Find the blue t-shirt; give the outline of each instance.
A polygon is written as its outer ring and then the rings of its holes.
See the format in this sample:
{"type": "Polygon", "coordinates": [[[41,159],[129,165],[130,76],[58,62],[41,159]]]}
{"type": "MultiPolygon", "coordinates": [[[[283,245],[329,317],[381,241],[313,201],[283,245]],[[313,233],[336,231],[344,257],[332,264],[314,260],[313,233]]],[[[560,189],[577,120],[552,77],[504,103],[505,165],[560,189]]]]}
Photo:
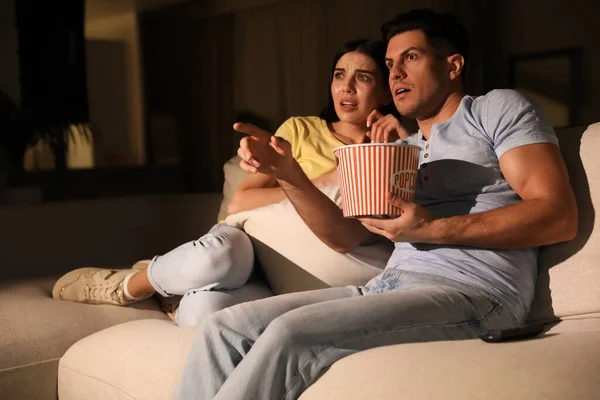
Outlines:
{"type": "MultiPolygon", "coordinates": [[[[415,202],[426,208],[434,215],[444,217],[478,213],[517,203],[522,200],[504,178],[499,166],[499,158],[507,151],[517,147],[537,143],[559,144],[553,129],[542,111],[514,90],[494,90],[484,96],[477,97],[465,96],[454,115],[446,121],[433,125],[429,140],[425,141],[421,132],[410,137],[407,141],[422,148],[419,165],[415,202]]],[[[525,320],[533,299],[537,274],[537,248],[510,250],[493,250],[459,246],[399,242],[395,244],[395,249],[386,267],[442,276],[481,289],[501,303],[520,321],[525,320]]]]}

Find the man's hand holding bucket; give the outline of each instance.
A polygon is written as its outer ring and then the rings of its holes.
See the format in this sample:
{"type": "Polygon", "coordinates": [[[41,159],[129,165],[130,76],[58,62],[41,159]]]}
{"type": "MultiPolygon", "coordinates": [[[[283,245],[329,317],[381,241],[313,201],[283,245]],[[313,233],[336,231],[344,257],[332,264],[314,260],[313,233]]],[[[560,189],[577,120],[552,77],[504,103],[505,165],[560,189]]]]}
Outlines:
{"type": "Polygon", "coordinates": [[[399,196],[389,193],[388,200],[392,205],[402,210],[402,214],[395,218],[385,219],[370,217],[362,217],[358,218],[365,228],[374,233],[385,237],[394,242],[431,242],[426,234],[429,230],[430,222],[438,219],[426,209],[412,202],[406,201],[399,196]]]}

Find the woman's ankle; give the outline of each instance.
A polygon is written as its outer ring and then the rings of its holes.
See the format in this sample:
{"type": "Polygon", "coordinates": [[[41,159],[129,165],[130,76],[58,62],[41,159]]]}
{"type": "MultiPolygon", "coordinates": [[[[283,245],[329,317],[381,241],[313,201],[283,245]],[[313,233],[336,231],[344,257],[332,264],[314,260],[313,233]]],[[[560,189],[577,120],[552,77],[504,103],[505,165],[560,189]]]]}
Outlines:
{"type": "MultiPolygon", "coordinates": [[[[124,291],[127,296],[133,299],[145,297],[155,293],[155,289],[151,284],[147,276],[147,269],[145,268],[142,269],[134,268],[139,270],[137,272],[133,273],[127,277],[124,283],[124,291]]],[[[141,263],[137,262],[134,267],[141,263]]]]}

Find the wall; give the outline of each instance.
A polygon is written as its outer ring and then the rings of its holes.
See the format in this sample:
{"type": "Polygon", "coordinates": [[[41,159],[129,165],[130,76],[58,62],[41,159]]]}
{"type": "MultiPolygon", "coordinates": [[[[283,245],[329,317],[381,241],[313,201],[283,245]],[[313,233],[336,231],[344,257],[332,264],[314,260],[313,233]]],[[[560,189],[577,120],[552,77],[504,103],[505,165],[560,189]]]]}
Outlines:
{"type": "Polygon", "coordinates": [[[125,56],[126,52],[124,42],[115,40],[99,40],[87,38],[86,43],[86,58],[87,88],[90,118],[94,127],[94,157],[97,167],[106,167],[128,165],[134,164],[130,149],[130,127],[131,113],[128,109],[129,95],[125,56]]]}
{"type": "MultiPolygon", "coordinates": [[[[236,113],[244,111],[253,113],[267,120],[272,129],[276,129],[283,121],[291,116],[306,115],[318,115],[327,101],[332,58],[346,41],[362,38],[380,39],[381,35],[380,26],[399,13],[408,11],[413,8],[432,8],[441,12],[456,12],[462,20],[469,20],[471,9],[459,10],[454,7],[454,2],[446,0],[405,0],[401,3],[396,0],[381,0],[369,2],[364,0],[287,0],[250,9],[235,11],[234,16],[235,27],[234,42],[234,108],[236,113]]],[[[412,130],[417,129],[416,124],[405,118],[404,123],[412,130]]]]}
{"type": "MultiPolygon", "coordinates": [[[[379,19],[415,7],[432,7],[441,10],[454,7],[455,13],[464,17],[471,12],[479,13],[479,17],[462,18],[462,23],[473,23],[483,30],[484,35],[471,37],[473,41],[481,50],[483,66],[475,65],[470,75],[483,82],[474,86],[476,94],[495,88],[503,88],[509,86],[509,59],[511,55],[574,47],[580,47],[584,53],[583,75],[584,89],[580,102],[578,121],[582,124],[600,121],[600,75],[594,72],[600,70],[600,47],[597,42],[600,35],[600,24],[597,19],[600,14],[600,0],[526,0],[482,0],[478,3],[461,2],[427,1],[416,2],[406,1],[401,3],[384,0],[369,1],[359,0],[323,0],[314,4],[327,9],[335,4],[339,15],[346,19],[350,18],[354,35],[365,34],[377,37],[379,19]],[[361,19],[352,20],[358,8],[363,10],[361,19]],[[365,23],[370,23],[374,29],[368,30],[365,23]],[[378,19],[377,10],[383,11],[378,19]],[[481,11],[475,11],[476,7],[481,7],[481,11]]],[[[269,9],[275,10],[278,3],[311,3],[306,0],[302,2],[275,0],[228,0],[224,1],[208,0],[203,3],[203,13],[207,15],[229,11],[235,12],[237,21],[243,16],[264,13],[269,9]]],[[[352,35],[350,29],[333,29],[328,32],[327,41],[332,42],[344,36],[352,35]]],[[[325,26],[329,25],[340,26],[345,25],[336,18],[318,22],[325,26]]],[[[322,52],[315,57],[329,57],[328,51],[322,52]]],[[[261,30],[255,29],[249,33],[256,36],[261,30]]],[[[247,105],[237,103],[236,110],[247,105]]],[[[272,106],[271,113],[279,113],[272,106]]],[[[236,88],[240,88],[238,76],[236,88]]]]}
{"type": "MultiPolygon", "coordinates": [[[[85,31],[86,39],[107,40],[121,41],[125,48],[125,60],[127,91],[128,135],[128,147],[125,152],[124,158],[129,165],[145,165],[145,143],[144,112],[141,59],[138,33],[137,14],[133,11],[128,11],[119,14],[97,19],[86,20],[86,26],[85,31]]],[[[111,133],[106,131],[105,136],[111,133]]]]}
{"type": "MultiPolygon", "coordinates": [[[[182,3],[168,9],[142,13],[141,22],[146,88],[146,113],[150,129],[156,118],[172,118],[182,140],[182,157],[189,190],[198,191],[218,190],[222,185],[222,164],[233,156],[239,144],[240,135],[230,128],[239,114],[250,115],[268,124],[273,131],[291,115],[314,115],[319,113],[326,102],[332,57],[341,45],[351,39],[380,36],[380,25],[399,12],[415,7],[433,7],[441,11],[451,11],[455,2],[448,0],[404,0],[400,6],[396,0],[369,2],[362,0],[255,0],[247,3],[231,0],[220,3],[211,1],[182,3]]],[[[156,152],[151,145],[150,157],[156,152]]]]}
{"type": "Polygon", "coordinates": [[[18,35],[16,27],[16,22],[14,5],[14,1],[6,1],[4,0],[0,2],[0,53],[1,57],[0,66],[0,89],[13,99],[15,103],[20,103],[19,73],[18,50],[18,35]]]}
{"type": "MultiPolygon", "coordinates": [[[[0,220],[6,229],[0,230],[0,252],[2,259],[0,266],[0,282],[12,279],[56,275],[86,265],[113,266],[121,268],[141,259],[146,259],[156,254],[163,254],[178,245],[198,237],[199,232],[207,232],[216,219],[222,197],[219,193],[195,195],[139,195],[122,198],[55,203],[23,207],[0,207],[0,220]]],[[[2,393],[2,399],[10,399],[2,393]]]]}
{"type": "Polygon", "coordinates": [[[161,11],[141,14],[140,25],[143,36],[144,71],[146,100],[146,116],[150,134],[149,158],[154,165],[164,163],[174,152],[168,151],[180,148],[181,164],[185,172],[187,189],[193,191],[221,191],[223,183],[223,163],[236,153],[238,138],[235,147],[232,133],[233,114],[232,107],[232,71],[234,64],[232,56],[232,16],[227,14],[207,19],[196,18],[194,11],[200,3],[194,3],[173,9],[165,15],[161,11]]]}
{"type": "Polygon", "coordinates": [[[486,51],[486,80],[488,88],[507,87],[509,78],[509,57],[513,55],[573,47],[580,47],[584,53],[583,78],[584,88],[579,115],[579,123],[586,124],[600,121],[600,73],[600,47],[597,42],[600,37],[600,2],[596,0],[576,0],[564,1],[530,0],[526,2],[518,0],[489,1],[488,20],[488,45],[486,51]]]}

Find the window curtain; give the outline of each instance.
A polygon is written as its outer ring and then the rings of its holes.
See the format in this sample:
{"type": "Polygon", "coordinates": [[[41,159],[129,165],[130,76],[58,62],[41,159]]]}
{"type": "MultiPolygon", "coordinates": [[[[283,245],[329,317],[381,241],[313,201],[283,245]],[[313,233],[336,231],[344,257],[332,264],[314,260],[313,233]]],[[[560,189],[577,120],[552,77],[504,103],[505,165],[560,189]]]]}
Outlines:
{"type": "Polygon", "coordinates": [[[186,35],[194,45],[194,51],[184,62],[186,81],[185,86],[190,100],[186,105],[186,114],[195,116],[188,120],[187,156],[192,174],[192,189],[196,191],[200,190],[221,191],[223,180],[222,166],[231,156],[231,149],[239,145],[231,133],[233,117],[232,84],[233,67],[232,36],[233,29],[231,13],[190,25],[186,35]]]}
{"type": "Polygon", "coordinates": [[[180,153],[179,162],[183,168],[187,190],[195,192],[218,192],[222,190],[223,178],[223,165],[232,155],[232,149],[238,147],[231,125],[234,120],[232,95],[233,57],[233,14],[224,14],[209,18],[204,18],[196,12],[198,3],[179,5],[168,11],[157,11],[143,15],[142,21],[146,102],[146,115],[148,130],[148,154],[152,164],[161,164],[161,159],[171,155],[173,147],[177,147],[176,153],[180,153]]]}

